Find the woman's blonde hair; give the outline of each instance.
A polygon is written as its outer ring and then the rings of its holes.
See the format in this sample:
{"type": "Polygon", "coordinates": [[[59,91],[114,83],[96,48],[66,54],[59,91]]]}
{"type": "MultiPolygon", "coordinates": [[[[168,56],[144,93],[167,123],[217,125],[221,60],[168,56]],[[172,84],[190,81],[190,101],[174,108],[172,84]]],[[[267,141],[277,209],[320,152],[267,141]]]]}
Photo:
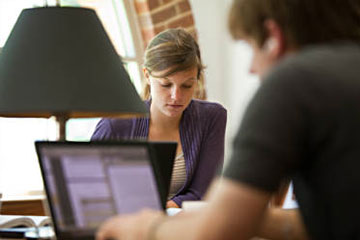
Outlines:
{"type": "MultiPolygon", "coordinates": [[[[175,73],[197,67],[198,71],[197,76],[198,82],[198,86],[195,92],[195,98],[205,99],[205,90],[203,86],[203,75],[204,65],[202,64],[199,46],[196,41],[189,32],[181,28],[177,28],[175,29],[168,29],[157,34],[150,42],[145,50],[143,67],[148,70],[150,74],[154,71],[157,72],[167,70],[161,77],[166,77],[175,73]]],[[[150,87],[148,83],[145,82],[142,95],[143,99],[148,99],[150,96],[150,87]]]]}

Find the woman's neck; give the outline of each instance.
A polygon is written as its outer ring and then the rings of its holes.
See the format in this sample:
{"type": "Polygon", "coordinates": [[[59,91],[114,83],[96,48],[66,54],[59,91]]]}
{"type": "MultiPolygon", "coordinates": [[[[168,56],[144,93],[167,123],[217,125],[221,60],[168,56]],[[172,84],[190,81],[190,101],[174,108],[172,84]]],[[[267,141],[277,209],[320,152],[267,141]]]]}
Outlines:
{"type": "Polygon", "coordinates": [[[178,143],[177,150],[177,155],[182,152],[182,148],[181,144],[179,128],[181,116],[172,118],[165,115],[161,112],[150,108],[150,119],[149,134],[148,136],[149,140],[164,141],[175,141],[178,143]]]}

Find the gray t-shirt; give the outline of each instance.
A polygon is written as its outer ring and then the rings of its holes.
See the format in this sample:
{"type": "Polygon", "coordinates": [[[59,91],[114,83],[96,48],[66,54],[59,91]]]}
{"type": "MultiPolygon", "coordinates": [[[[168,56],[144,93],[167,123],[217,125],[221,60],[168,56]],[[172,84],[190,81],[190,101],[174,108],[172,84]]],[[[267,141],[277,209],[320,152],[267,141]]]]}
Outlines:
{"type": "Polygon", "coordinates": [[[309,47],[281,62],[265,79],[249,106],[233,145],[233,155],[224,173],[225,177],[248,184],[266,191],[275,191],[283,178],[291,178],[294,183],[294,189],[305,224],[309,232],[314,239],[360,239],[360,223],[358,219],[360,212],[360,176],[358,172],[360,168],[360,44],[340,42],[329,45],[309,47]]]}

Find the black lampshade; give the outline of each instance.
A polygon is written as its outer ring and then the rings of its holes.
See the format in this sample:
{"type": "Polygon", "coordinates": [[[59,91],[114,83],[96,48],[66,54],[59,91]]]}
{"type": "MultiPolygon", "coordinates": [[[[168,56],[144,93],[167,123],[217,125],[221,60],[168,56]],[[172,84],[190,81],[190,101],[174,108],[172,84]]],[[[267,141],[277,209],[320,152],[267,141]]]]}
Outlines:
{"type": "Polygon", "coordinates": [[[66,118],[81,117],[122,116],[127,115],[147,114],[148,110],[134,88],[124,67],[95,12],[91,9],[67,7],[43,7],[23,10],[16,23],[0,54],[0,116],[15,117],[38,117],[65,116],[66,118]]]}

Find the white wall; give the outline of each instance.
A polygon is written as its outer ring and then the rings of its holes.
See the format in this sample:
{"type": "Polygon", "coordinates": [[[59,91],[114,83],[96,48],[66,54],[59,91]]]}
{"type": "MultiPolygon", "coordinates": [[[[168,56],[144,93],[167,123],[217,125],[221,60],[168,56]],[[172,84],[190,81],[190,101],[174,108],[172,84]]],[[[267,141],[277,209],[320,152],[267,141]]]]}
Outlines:
{"type": "Polygon", "coordinates": [[[232,40],[227,28],[227,15],[231,0],[190,0],[195,18],[195,22],[199,38],[199,42],[203,60],[207,68],[205,71],[207,91],[209,100],[218,102],[224,105],[228,111],[228,118],[226,138],[226,160],[229,156],[231,147],[231,142],[237,130],[246,107],[258,86],[258,82],[257,77],[249,74],[248,70],[251,58],[251,49],[243,42],[236,42],[232,40]]]}

